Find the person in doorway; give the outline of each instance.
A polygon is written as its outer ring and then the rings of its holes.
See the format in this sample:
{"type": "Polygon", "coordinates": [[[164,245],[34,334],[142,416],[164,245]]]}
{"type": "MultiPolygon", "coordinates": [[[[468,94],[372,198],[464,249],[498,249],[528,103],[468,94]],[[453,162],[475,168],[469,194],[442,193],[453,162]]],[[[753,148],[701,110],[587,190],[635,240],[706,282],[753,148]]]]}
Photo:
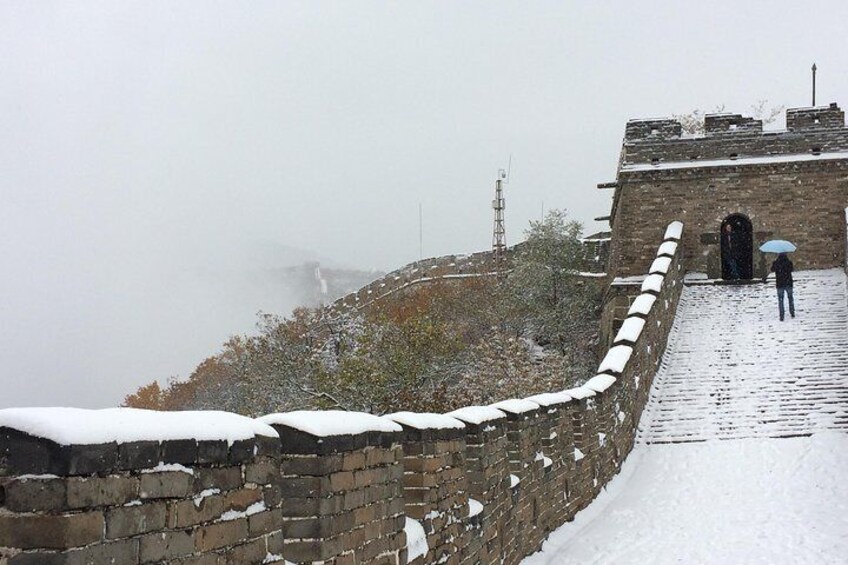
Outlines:
{"type": "MultiPolygon", "coordinates": [[[[792,273],[794,268],[792,263],[788,258],[786,253],[780,253],[775,261],[772,263],[770,272],[774,272],[776,276],[776,285],[778,297],[779,313],[780,321],[784,321],[785,314],[784,303],[784,295],[788,296],[789,313],[793,319],[795,315],[793,293],[793,280],[792,273]]],[[[765,282],[768,277],[768,272],[762,281],[765,282]]]]}
{"type": "Polygon", "coordinates": [[[725,265],[726,273],[729,279],[736,280],[740,278],[740,276],[737,259],[738,247],[735,234],[732,225],[729,223],[724,226],[724,231],[721,235],[721,241],[722,257],[725,265]]]}

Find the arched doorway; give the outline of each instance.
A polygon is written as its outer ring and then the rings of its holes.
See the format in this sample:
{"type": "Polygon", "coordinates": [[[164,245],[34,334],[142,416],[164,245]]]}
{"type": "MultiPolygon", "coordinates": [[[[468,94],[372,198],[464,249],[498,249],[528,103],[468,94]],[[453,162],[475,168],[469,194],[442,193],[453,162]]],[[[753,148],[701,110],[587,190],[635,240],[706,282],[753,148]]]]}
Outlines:
{"type": "Polygon", "coordinates": [[[720,233],[721,241],[722,277],[726,280],[733,279],[751,279],[753,275],[753,242],[752,223],[747,217],[741,214],[733,214],[722,220],[720,233]],[[738,277],[734,276],[733,265],[735,265],[738,277]]]}

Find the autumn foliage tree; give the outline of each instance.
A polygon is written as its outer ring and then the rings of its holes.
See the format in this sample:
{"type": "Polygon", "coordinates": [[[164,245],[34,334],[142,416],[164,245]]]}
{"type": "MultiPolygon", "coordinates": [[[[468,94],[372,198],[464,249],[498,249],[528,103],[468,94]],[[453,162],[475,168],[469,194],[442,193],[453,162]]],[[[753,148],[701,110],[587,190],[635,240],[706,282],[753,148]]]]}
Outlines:
{"type": "Polygon", "coordinates": [[[333,408],[382,414],[400,410],[445,411],[469,404],[485,404],[503,399],[565,388],[590,375],[596,361],[593,349],[597,326],[598,294],[593,281],[579,275],[583,259],[579,224],[569,221],[565,213],[554,209],[541,222],[532,222],[525,241],[513,256],[512,269],[505,281],[492,277],[442,280],[415,286],[378,301],[362,311],[333,316],[325,309],[298,309],[288,318],[265,314],[260,317],[255,335],[231,337],[218,354],[203,361],[186,381],[171,380],[164,391],[154,382],[127,397],[126,406],[163,409],[220,409],[251,415],[310,408],[333,408]]]}

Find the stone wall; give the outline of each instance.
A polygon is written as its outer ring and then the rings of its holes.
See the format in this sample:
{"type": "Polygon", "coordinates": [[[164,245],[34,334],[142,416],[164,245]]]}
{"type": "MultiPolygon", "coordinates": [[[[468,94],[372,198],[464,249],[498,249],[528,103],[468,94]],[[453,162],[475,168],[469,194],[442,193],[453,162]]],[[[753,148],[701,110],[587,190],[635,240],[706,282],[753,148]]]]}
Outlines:
{"type": "Polygon", "coordinates": [[[491,250],[467,255],[451,255],[426,259],[411,263],[376,280],[356,291],[336,300],[329,308],[331,312],[342,312],[352,309],[363,309],[380,299],[416,285],[423,284],[437,280],[470,278],[497,275],[496,268],[491,250]]]}
{"type": "MultiPolygon", "coordinates": [[[[281,554],[283,538],[279,484],[279,440],[258,437],[229,444],[225,441],[145,441],[91,445],[62,445],[6,427],[0,427],[0,563],[4,565],[48,565],[165,563],[194,564],[261,563],[266,557],[281,554]]],[[[282,562],[280,557],[266,562],[282,562]]]]}
{"type": "Polygon", "coordinates": [[[682,286],[681,224],[670,225],[651,271],[595,377],[578,388],[458,410],[447,415],[403,413],[381,416],[335,411],[273,414],[255,421],[224,413],[161,413],[131,410],[79,411],[73,419],[61,418],[62,409],[0,409],[0,565],[109,563],[207,565],[278,563],[389,564],[518,564],[524,556],[539,550],[547,535],[588,505],[619,470],[634,444],[638,422],[667,339],[682,286]],[[245,438],[230,438],[234,418],[260,428],[245,438]],[[135,440],[129,442],[111,422],[131,417],[142,419],[130,429],[135,440]],[[187,429],[181,419],[199,415],[212,419],[197,430],[187,429]]]}
{"type": "Polygon", "coordinates": [[[835,105],[824,107],[790,109],[786,111],[787,131],[763,132],[762,122],[737,114],[721,114],[707,115],[705,119],[705,132],[700,135],[683,134],[681,124],[675,119],[630,120],[626,126],[621,165],[625,167],[642,163],[689,162],[747,157],[838,152],[848,151],[848,131],[845,127],[844,113],[835,105]]]}
{"type": "MultiPolygon", "coordinates": [[[[430,258],[408,264],[400,269],[391,272],[354,292],[340,298],[328,306],[330,314],[337,314],[354,309],[359,310],[365,309],[382,299],[416,286],[433,282],[497,276],[497,268],[491,250],[465,255],[452,255],[430,258]]],[[[586,273],[603,274],[607,265],[610,245],[608,234],[596,234],[582,240],[586,257],[582,267],[586,273]]],[[[507,249],[507,264],[522,247],[520,243],[507,249]]]]}
{"type": "Polygon", "coordinates": [[[831,268],[844,265],[846,228],[842,213],[848,202],[848,133],[842,111],[834,104],[826,107],[787,109],[787,131],[763,133],[760,122],[735,114],[707,115],[705,135],[685,136],[675,119],[628,121],[611,214],[612,242],[608,272],[617,278],[642,274],[653,259],[653,246],[667,223],[679,216],[687,224],[685,264],[689,270],[706,273],[712,278],[721,278],[721,263],[719,237],[722,221],[732,214],[744,215],[752,222],[754,277],[764,276],[769,259],[755,250],[767,239],[788,239],[799,247],[793,258],[797,269],[831,268]]]}
{"type": "Polygon", "coordinates": [[[672,169],[662,169],[634,172],[621,171],[612,231],[613,241],[609,271],[616,276],[630,276],[643,273],[653,259],[653,244],[661,235],[665,225],[679,214],[687,224],[684,246],[686,251],[685,262],[689,270],[706,273],[712,278],[720,278],[721,268],[719,236],[722,221],[732,214],[743,214],[753,223],[754,277],[764,275],[767,261],[756,249],[765,241],[771,239],[788,239],[799,247],[792,259],[798,269],[830,268],[845,265],[845,248],[842,244],[846,236],[843,211],[848,202],[848,160],[835,160],[672,169]]]}

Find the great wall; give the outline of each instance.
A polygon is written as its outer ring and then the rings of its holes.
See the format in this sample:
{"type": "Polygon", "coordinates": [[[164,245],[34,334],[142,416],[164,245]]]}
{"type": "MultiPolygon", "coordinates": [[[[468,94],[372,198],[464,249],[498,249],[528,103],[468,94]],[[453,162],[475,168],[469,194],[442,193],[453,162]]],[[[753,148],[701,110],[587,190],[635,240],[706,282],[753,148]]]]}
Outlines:
{"type": "MultiPolygon", "coordinates": [[[[835,106],[788,111],[789,132],[764,135],[757,123],[734,115],[708,118],[706,135],[689,140],[671,120],[629,122],[616,183],[602,185],[616,190],[611,218],[612,238],[601,332],[609,346],[594,376],[578,388],[440,414],[401,413],[380,417],[357,413],[305,412],[274,414],[254,420],[226,413],[176,414],[127,411],[113,420],[104,412],[21,409],[0,410],[0,565],[119,563],[229,564],[258,563],[515,564],[540,549],[547,536],[590,504],[618,473],[641,433],[642,414],[662,391],[655,375],[669,376],[668,363],[690,360],[679,349],[664,357],[671,330],[685,323],[677,313],[682,294],[697,284],[720,293],[733,285],[715,285],[717,232],[728,215],[745,214],[753,241],[779,234],[799,240],[798,267],[828,270],[835,336],[848,333],[848,297],[841,269],[846,267],[848,206],[848,140],[842,114],[835,106]],[[811,216],[821,220],[815,229],[799,224],[811,216]],[[796,190],[816,197],[797,201],[796,190]]],[[[433,279],[489,272],[485,253],[421,263],[390,275],[337,302],[337,308],[361,307],[376,297],[433,279]]],[[[835,387],[846,386],[848,360],[824,353],[834,364],[835,387]]],[[[680,425],[673,414],[646,439],[660,441],[680,425]]],[[[794,415],[820,412],[817,395],[794,415]]],[[[687,316],[699,320],[699,301],[687,299],[687,316]]],[[[846,429],[848,421],[836,420],[835,428],[846,429]]],[[[670,378],[660,386],[677,387],[670,378]]]]}

